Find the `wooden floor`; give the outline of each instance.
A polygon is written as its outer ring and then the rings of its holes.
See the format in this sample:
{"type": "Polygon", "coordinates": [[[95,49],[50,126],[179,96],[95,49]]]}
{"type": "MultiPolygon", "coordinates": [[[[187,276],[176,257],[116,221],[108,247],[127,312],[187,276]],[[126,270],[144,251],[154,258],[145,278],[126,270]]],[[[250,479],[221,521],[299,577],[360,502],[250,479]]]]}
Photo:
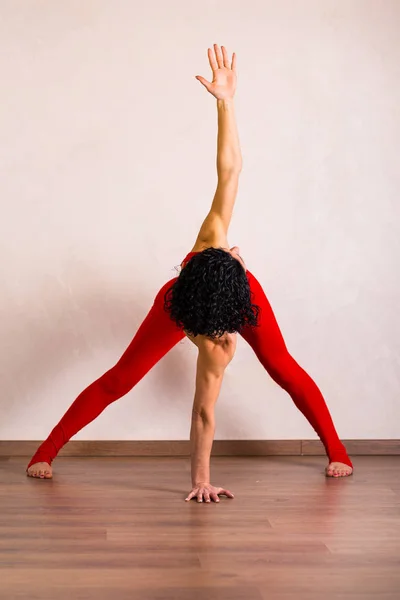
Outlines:
{"type": "Polygon", "coordinates": [[[400,600],[400,456],[354,457],[355,474],[342,480],[324,478],[325,459],[321,457],[272,457],[216,458],[212,459],[212,484],[225,486],[235,494],[235,499],[222,498],[218,505],[183,501],[190,489],[189,458],[59,458],[54,463],[55,475],[53,480],[46,481],[27,478],[23,472],[28,459],[14,458],[0,460],[0,598],[6,600],[93,600],[400,600]]]}

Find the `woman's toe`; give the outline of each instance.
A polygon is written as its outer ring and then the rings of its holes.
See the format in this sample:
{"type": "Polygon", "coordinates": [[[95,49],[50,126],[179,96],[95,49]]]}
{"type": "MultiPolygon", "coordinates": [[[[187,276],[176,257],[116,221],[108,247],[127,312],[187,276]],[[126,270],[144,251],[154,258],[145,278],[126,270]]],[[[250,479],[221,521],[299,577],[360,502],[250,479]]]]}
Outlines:
{"type": "Polygon", "coordinates": [[[330,464],[326,468],[326,475],[330,477],[343,477],[348,476],[352,474],[352,468],[346,465],[338,465],[338,466],[330,464]]]}

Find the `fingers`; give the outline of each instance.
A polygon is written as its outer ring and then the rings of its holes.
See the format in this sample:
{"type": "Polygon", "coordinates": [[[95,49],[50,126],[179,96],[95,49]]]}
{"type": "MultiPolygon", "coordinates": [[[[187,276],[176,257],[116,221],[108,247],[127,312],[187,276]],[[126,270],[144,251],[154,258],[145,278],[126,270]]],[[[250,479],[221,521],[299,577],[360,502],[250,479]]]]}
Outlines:
{"type": "Polygon", "coordinates": [[[189,501],[195,496],[196,492],[196,490],[193,491],[189,494],[185,500],[185,501],[189,501]]]}
{"type": "Polygon", "coordinates": [[[217,70],[218,68],[218,66],[212,51],[209,47],[208,50],[208,56],[210,65],[213,72],[217,70]]]}
{"type": "Polygon", "coordinates": [[[234,494],[228,490],[221,488],[214,488],[215,491],[205,488],[195,488],[187,497],[184,501],[189,501],[194,498],[196,498],[197,503],[202,503],[204,498],[205,503],[210,503],[211,500],[217,503],[220,502],[219,494],[225,495],[229,498],[234,498],[234,494]]]}
{"type": "Polygon", "coordinates": [[[230,66],[227,52],[225,47],[223,46],[221,46],[223,59],[223,63],[224,67],[229,68],[230,68],[230,66]]]}
{"type": "Polygon", "coordinates": [[[221,54],[221,50],[217,44],[214,44],[214,50],[216,57],[217,63],[219,68],[221,68],[224,66],[222,52],[221,54]]]}
{"type": "Polygon", "coordinates": [[[233,53],[232,58],[232,62],[230,65],[228,54],[225,46],[221,46],[221,48],[216,44],[214,44],[214,53],[209,47],[208,52],[208,56],[210,65],[213,72],[220,68],[224,67],[229,69],[236,70],[236,55],[237,54],[233,53]],[[213,56],[215,52],[215,57],[213,56]]]}
{"type": "Polygon", "coordinates": [[[218,494],[222,494],[225,495],[230,498],[234,498],[234,494],[228,490],[227,490],[220,488],[218,494]]]}
{"type": "Polygon", "coordinates": [[[198,503],[203,502],[203,495],[206,502],[210,501],[208,492],[202,488],[197,488],[190,493],[185,500],[186,501],[190,501],[192,498],[196,497],[198,503]]]}
{"type": "Polygon", "coordinates": [[[205,88],[209,91],[209,89],[211,85],[211,83],[209,82],[204,78],[200,76],[196,76],[196,79],[202,83],[205,88]]]}

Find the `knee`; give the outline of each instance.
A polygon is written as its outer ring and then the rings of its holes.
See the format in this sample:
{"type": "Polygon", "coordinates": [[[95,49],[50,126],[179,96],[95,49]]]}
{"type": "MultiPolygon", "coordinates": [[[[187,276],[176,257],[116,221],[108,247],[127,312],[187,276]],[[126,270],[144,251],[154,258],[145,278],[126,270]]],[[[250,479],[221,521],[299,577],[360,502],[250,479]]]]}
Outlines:
{"type": "Polygon", "coordinates": [[[266,361],[264,365],[272,377],[275,379],[277,378],[281,380],[286,379],[291,380],[298,370],[296,368],[297,364],[289,353],[290,352],[282,352],[274,355],[269,359],[271,360],[266,361]]]}
{"type": "Polygon", "coordinates": [[[302,368],[290,354],[287,352],[274,357],[273,359],[266,368],[274,380],[288,391],[303,390],[308,383],[309,378],[306,373],[302,368]]]}
{"type": "Polygon", "coordinates": [[[120,369],[114,367],[107,372],[98,380],[98,384],[102,392],[108,396],[110,396],[114,399],[117,399],[129,392],[133,386],[130,381],[126,374],[120,369]]]}

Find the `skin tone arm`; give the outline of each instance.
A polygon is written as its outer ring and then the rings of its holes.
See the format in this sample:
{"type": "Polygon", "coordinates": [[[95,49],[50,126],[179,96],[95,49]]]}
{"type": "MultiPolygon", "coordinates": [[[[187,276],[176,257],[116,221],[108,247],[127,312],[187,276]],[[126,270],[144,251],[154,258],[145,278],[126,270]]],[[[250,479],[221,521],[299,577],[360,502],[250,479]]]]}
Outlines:
{"type": "Polygon", "coordinates": [[[222,384],[225,369],[234,356],[237,338],[235,334],[226,334],[218,342],[200,335],[195,338],[188,336],[198,348],[195,398],[192,411],[192,418],[190,435],[192,490],[186,499],[197,498],[197,502],[208,502],[212,501],[219,502],[218,494],[224,494],[231,498],[235,497],[230,491],[220,487],[215,487],[210,484],[210,458],[215,430],[215,422],[214,409],[222,384]]]}
{"type": "Polygon", "coordinates": [[[217,170],[218,182],[211,208],[200,229],[195,247],[201,245],[227,248],[229,245],[227,239],[228,230],[238,189],[239,177],[242,167],[242,158],[235,114],[234,97],[237,79],[236,72],[236,56],[234,52],[230,63],[225,47],[214,44],[214,51],[208,48],[208,56],[213,76],[212,83],[200,76],[196,77],[203,85],[217,100],[218,129],[217,144],[217,170]]]}
{"type": "Polygon", "coordinates": [[[205,354],[199,352],[197,361],[196,388],[192,414],[190,437],[191,453],[191,465],[192,487],[194,488],[203,484],[208,484],[210,480],[210,458],[215,430],[214,406],[218,398],[223,378],[223,373],[219,374],[215,374],[207,369],[205,363],[208,358],[205,354]]]}

